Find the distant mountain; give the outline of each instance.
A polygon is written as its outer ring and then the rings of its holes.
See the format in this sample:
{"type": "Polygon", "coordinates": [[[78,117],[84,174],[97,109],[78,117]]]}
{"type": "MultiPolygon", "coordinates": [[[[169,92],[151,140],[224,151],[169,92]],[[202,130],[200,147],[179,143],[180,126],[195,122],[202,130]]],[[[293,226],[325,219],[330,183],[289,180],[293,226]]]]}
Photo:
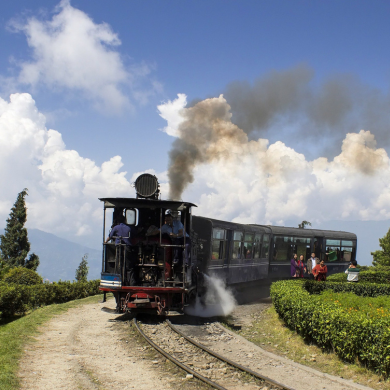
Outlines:
{"type": "Polygon", "coordinates": [[[102,251],[86,247],[58,237],[52,234],[41,231],[37,229],[28,229],[28,237],[31,244],[31,251],[37,254],[40,260],[40,264],[37,271],[41,275],[51,281],[66,280],[71,280],[75,279],[75,272],[81,261],[84,254],[88,253],[88,264],[89,268],[88,279],[100,279],[102,251]]]}

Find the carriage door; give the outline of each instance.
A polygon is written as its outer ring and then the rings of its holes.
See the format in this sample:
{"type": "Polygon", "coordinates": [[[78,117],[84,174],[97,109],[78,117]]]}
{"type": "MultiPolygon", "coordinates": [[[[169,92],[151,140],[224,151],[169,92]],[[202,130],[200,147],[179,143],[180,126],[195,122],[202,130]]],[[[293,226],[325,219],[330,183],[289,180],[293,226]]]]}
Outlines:
{"type": "Polygon", "coordinates": [[[314,237],[313,250],[315,254],[315,256],[319,258],[320,260],[324,259],[323,241],[323,237],[314,237]]]}

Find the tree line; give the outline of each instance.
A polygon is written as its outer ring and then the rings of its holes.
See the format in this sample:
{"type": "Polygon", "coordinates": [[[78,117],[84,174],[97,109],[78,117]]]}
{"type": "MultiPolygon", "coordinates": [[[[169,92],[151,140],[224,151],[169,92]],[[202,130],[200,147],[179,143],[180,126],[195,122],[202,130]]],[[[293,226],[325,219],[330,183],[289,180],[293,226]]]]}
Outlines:
{"type": "MultiPolygon", "coordinates": [[[[28,194],[28,189],[26,188],[19,193],[6,222],[6,226],[4,234],[0,235],[0,269],[10,269],[16,267],[24,267],[36,271],[40,263],[39,256],[34,253],[29,254],[31,245],[28,239],[28,235],[27,228],[24,226],[27,220],[27,211],[25,198],[28,194]]],[[[78,268],[77,268],[75,277],[78,282],[87,281],[89,267],[87,262],[88,254],[85,254],[78,268]]]]}

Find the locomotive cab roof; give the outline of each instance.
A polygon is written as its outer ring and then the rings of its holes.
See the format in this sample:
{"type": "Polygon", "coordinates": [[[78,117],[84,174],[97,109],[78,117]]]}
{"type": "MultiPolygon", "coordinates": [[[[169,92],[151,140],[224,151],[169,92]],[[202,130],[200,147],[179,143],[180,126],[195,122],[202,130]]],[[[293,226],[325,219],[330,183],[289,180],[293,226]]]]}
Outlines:
{"type": "Polygon", "coordinates": [[[107,208],[134,208],[165,209],[169,209],[177,211],[184,211],[189,209],[192,207],[197,207],[195,204],[181,201],[165,200],[146,199],[140,198],[121,198],[118,197],[114,198],[99,198],[99,200],[104,202],[104,207],[107,208]]]}

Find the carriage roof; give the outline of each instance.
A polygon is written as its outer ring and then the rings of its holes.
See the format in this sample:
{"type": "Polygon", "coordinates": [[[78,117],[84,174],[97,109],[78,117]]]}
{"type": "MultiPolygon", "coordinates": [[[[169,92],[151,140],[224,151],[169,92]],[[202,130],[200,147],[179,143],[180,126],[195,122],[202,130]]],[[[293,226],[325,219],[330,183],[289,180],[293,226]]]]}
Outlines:
{"type": "Polygon", "coordinates": [[[118,207],[127,208],[134,208],[165,209],[169,209],[177,211],[183,211],[188,210],[192,207],[197,207],[195,204],[187,202],[180,201],[166,200],[146,199],[142,198],[115,198],[99,198],[100,201],[104,202],[104,208],[114,208],[118,207]]]}

